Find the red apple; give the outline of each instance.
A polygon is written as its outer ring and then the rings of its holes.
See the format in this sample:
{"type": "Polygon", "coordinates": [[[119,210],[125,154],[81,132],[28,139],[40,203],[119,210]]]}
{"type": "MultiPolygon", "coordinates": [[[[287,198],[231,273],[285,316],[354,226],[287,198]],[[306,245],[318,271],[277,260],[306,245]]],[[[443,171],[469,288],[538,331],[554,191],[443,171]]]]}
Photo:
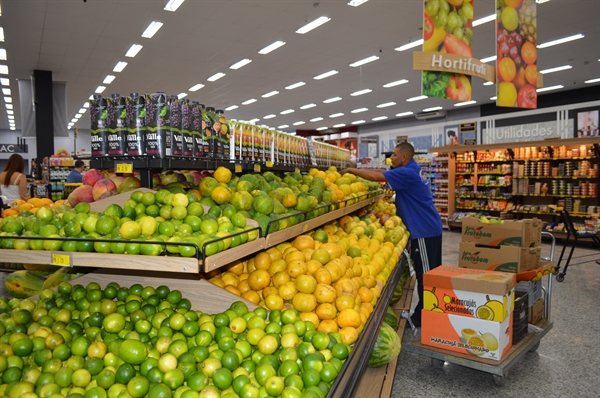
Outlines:
{"type": "Polygon", "coordinates": [[[449,84],[446,90],[447,95],[448,99],[462,102],[471,100],[471,95],[472,89],[470,81],[466,76],[462,75],[451,75],[449,84]]]}
{"type": "Polygon", "coordinates": [[[536,89],[533,85],[527,84],[519,88],[517,99],[517,107],[521,108],[525,108],[536,109],[537,107],[537,93],[536,89]]]}

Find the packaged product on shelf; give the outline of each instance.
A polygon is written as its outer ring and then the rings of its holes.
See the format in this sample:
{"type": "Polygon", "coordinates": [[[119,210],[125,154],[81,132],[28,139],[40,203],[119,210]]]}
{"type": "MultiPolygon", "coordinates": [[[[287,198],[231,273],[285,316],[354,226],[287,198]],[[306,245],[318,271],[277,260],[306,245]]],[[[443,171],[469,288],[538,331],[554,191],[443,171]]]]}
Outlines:
{"type": "Polygon", "coordinates": [[[172,96],[169,105],[169,129],[170,133],[167,138],[167,156],[180,157],[183,155],[183,138],[181,128],[181,100],[175,96],[172,96]]]}
{"type": "Polygon", "coordinates": [[[92,156],[99,157],[108,156],[107,140],[108,118],[107,100],[100,95],[94,95],[92,100],[89,101],[90,105],[90,120],[91,124],[90,128],[91,134],[91,144],[92,156]]]}
{"type": "Polygon", "coordinates": [[[230,144],[233,148],[230,148],[230,159],[237,161],[241,161],[242,157],[241,150],[242,152],[241,143],[241,138],[242,126],[241,122],[235,121],[229,121],[230,144]]]}
{"type": "Polygon", "coordinates": [[[245,161],[250,161],[252,157],[252,133],[251,131],[252,125],[246,123],[242,123],[242,159],[245,161]]]}
{"type": "Polygon", "coordinates": [[[207,107],[205,112],[207,119],[211,120],[207,124],[207,133],[210,125],[210,130],[209,143],[211,150],[212,157],[216,159],[223,159],[223,148],[222,143],[219,138],[221,133],[221,124],[219,121],[214,107],[207,107]]]}
{"type": "Polygon", "coordinates": [[[208,158],[215,157],[215,152],[213,148],[213,131],[212,127],[213,119],[210,117],[208,112],[212,109],[214,112],[214,108],[207,108],[201,103],[202,127],[202,157],[208,158]]]}
{"type": "Polygon", "coordinates": [[[182,155],[186,157],[190,157],[194,156],[194,138],[192,132],[192,121],[191,106],[189,100],[185,99],[181,99],[181,123],[182,145],[182,155]]]}
{"type": "Polygon", "coordinates": [[[221,146],[222,150],[222,159],[229,159],[230,157],[229,127],[226,119],[223,110],[216,110],[217,123],[212,126],[219,126],[218,133],[217,137],[221,146]]]}
{"type": "Polygon", "coordinates": [[[137,93],[131,93],[130,96],[126,99],[126,103],[128,122],[127,121],[128,131],[126,138],[126,154],[129,156],[141,156],[145,155],[146,145],[145,147],[146,128],[145,111],[146,101],[144,96],[141,96],[137,93]]]}
{"type": "Polygon", "coordinates": [[[204,157],[204,133],[203,124],[202,113],[204,106],[196,101],[192,101],[191,106],[191,120],[192,126],[193,148],[193,157],[198,158],[204,157]]]}
{"type": "Polygon", "coordinates": [[[252,140],[251,143],[251,157],[253,161],[257,161],[260,157],[259,144],[259,131],[260,131],[259,127],[255,125],[251,125],[252,140]]]}
{"type": "Polygon", "coordinates": [[[110,101],[112,105],[111,110],[109,130],[109,134],[107,136],[108,154],[111,156],[124,156],[126,153],[127,118],[126,99],[119,94],[111,94],[111,97],[110,101]]]}
{"type": "Polygon", "coordinates": [[[156,158],[164,158],[166,155],[166,138],[169,134],[169,128],[168,124],[169,118],[169,109],[168,98],[162,91],[157,93],[146,95],[146,138],[145,142],[147,155],[156,158]]]}

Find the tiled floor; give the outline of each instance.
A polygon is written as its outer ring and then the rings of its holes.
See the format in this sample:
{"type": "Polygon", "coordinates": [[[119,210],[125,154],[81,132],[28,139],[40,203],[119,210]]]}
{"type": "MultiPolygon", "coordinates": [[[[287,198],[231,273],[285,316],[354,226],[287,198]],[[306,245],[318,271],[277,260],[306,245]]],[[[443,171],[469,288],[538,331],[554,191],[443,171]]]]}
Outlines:
{"type": "MultiPolygon", "coordinates": [[[[596,261],[600,256],[599,249],[577,247],[563,283],[553,281],[551,315],[554,327],[542,340],[538,350],[527,354],[510,369],[505,387],[496,387],[490,374],[448,363],[441,370],[432,366],[431,358],[401,350],[392,393],[392,397],[577,397],[598,397],[600,382],[600,357],[598,353],[600,342],[600,266],[596,261]]],[[[444,231],[443,265],[456,265],[460,233],[444,231]]],[[[408,344],[415,339],[408,330],[404,333],[403,344],[408,344]]],[[[550,246],[545,243],[541,256],[549,256],[550,246]]],[[[555,260],[560,254],[562,242],[558,242],[555,252],[555,260]]],[[[548,278],[543,279],[546,287],[548,278]]]]}

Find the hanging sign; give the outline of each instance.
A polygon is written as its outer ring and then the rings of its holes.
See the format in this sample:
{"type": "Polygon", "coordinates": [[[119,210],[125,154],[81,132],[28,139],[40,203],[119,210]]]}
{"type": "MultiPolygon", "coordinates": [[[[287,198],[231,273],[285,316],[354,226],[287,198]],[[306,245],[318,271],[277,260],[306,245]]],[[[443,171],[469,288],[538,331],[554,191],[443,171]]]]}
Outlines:
{"type": "Polygon", "coordinates": [[[537,6],[535,0],[496,0],[496,9],[499,16],[496,21],[496,44],[497,94],[496,105],[501,107],[524,108],[533,109],[537,108],[537,92],[536,88],[540,86],[537,67],[537,6]]]}
{"type": "Polygon", "coordinates": [[[10,144],[0,143],[0,153],[27,153],[27,152],[24,147],[18,146],[20,145],[10,144]]]}

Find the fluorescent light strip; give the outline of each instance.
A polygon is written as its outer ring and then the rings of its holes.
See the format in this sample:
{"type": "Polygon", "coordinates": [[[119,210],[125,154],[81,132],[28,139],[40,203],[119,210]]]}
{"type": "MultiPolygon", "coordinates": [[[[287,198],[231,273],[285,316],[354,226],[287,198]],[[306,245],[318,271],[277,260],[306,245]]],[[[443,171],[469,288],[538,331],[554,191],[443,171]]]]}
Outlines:
{"type": "Polygon", "coordinates": [[[279,113],[282,115],[290,114],[294,112],[296,112],[292,109],[287,109],[289,110],[285,110],[279,113]]]}
{"type": "Polygon", "coordinates": [[[444,108],[440,106],[435,106],[437,107],[432,107],[423,109],[423,112],[430,112],[434,111],[441,110],[444,108]]]}
{"type": "Polygon", "coordinates": [[[104,86],[98,86],[94,92],[99,94],[105,91],[106,87],[104,86]]]}
{"type": "Polygon", "coordinates": [[[483,85],[486,86],[492,85],[495,83],[491,81],[486,81],[488,82],[484,82],[483,85]]]}
{"type": "Polygon", "coordinates": [[[358,96],[372,92],[372,90],[370,89],[365,89],[363,90],[357,91],[350,94],[352,96],[358,96]]]}
{"type": "Polygon", "coordinates": [[[77,118],[73,118],[71,121],[71,123],[75,123],[79,120],[77,118]]]}
{"type": "Polygon", "coordinates": [[[12,102],[12,97],[5,96],[4,99],[5,102],[8,103],[12,103],[13,101],[12,102]]]}
{"type": "Polygon", "coordinates": [[[127,62],[121,61],[117,63],[113,70],[115,72],[122,72],[125,68],[127,66],[127,62]]]}
{"type": "Polygon", "coordinates": [[[0,74],[8,75],[9,74],[8,67],[7,65],[0,65],[0,74]]]}
{"type": "Polygon", "coordinates": [[[283,125],[281,125],[276,128],[280,129],[284,129],[289,127],[289,125],[285,124],[283,125]]]}
{"type": "Polygon", "coordinates": [[[213,75],[206,79],[209,80],[207,81],[213,82],[225,76],[227,74],[220,72],[213,75]]]}
{"type": "Polygon", "coordinates": [[[492,96],[494,97],[490,97],[490,100],[494,100],[493,101],[497,100],[497,96],[492,96]]]}
{"type": "Polygon", "coordinates": [[[322,117],[318,117],[316,118],[310,119],[310,122],[317,122],[323,120],[323,118],[322,117]]]}
{"type": "Polygon", "coordinates": [[[189,88],[189,92],[190,91],[194,92],[197,91],[202,88],[206,85],[198,83],[200,84],[197,84],[189,88]]]}
{"type": "Polygon", "coordinates": [[[359,113],[363,112],[368,111],[368,108],[364,107],[363,108],[359,108],[351,111],[351,113],[359,113]]]}
{"type": "Polygon", "coordinates": [[[147,38],[152,38],[163,25],[163,23],[156,21],[152,21],[150,24],[142,34],[142,37],[147,38]]]}
{"type": "Polygon", "coordinates": [[[164,10],[168,11],[175,12],[179,7],[185,0],[170,0],[164,8],[164,10]]]}
{"type": "Polygon", "coordinates": [[[323,101],[325,103],[330,103],[334,102],[339,101],[343,98],[339,97],[332,97],[334,98],[330,98],[323,101]]]}
{"type": "Polygon", "coordinates": [[[498,58],[496,57],[498,56],[495,55],[491,56],[481,59],[480,62],[485,63],[489,62],[494,61],[498,58]]]}
{"type": "Polygon", "coordinates": [[[126,53],[125,56],[128,57],[135,57],[143,47],[142,45],[137,44],[133,44],[130,48],[126,53]]]}
{"type": "Polygon", "coordinates": [[[565,70],[571,69],[573,67],[570,65],[565,65],[559,67],[551,68],[543,70],[540,71],[541,74],[545,74],[552,73],[565,70]]]}
{"type": "Polygon", "coordinates": [[[475,20],[472,22],[472,26],[475,27],[488,22],[493,21],[496,19],[496,14],[492,14],[482,18],[475,20]]]}
{"type": "Polygon", "coordinates": [[[255,118],[250,120],[249,121],[249,122],[254,124],[255,123],[260,120],[259,118],[255,118]]]}
{"type": "Polygon", "coordinates": [[[303,121],[299,121],[292,124],[295,126],[305,124],[305,122],[303,121]]]}
{"type": "Polygon", "coordinates": [[[332,127],[336,128],[340,128],[346,126],[345,124],[341,123],[342,124],[337,124],[332,127]]]}
{"type": "Polygon", "coordinates": [[[9,88],[2,88],[2,91],[4,95],[11,95],[11,89],[9,88]]]}
{"type": "Polygon", "coordinates": [[[340,112],[338,113],[336,113],[328,116],[331,118],[334,118],[343,116],[345,114],[340,112]]]}
{"type": "Polygon", "coordinates": [[[252,62],[252,60],[247,58],[245,58],[230,66],[230,69],[236,70],[252,62]]]}
{"type": "Polygon", "coordinates": [[[306,84],[305,82],[298,82],[291,85],[285,87],[286,89],[291,90],[302,86],[306,84]]]}
{"type": "Polygon", "coordinates": [[[395,48],[395,51],[403,51],[422,45],[424,41],[422,40],[424,39],[420,39],[415,41],[395,48]]]}
{"type": "Polygon", "coordinates": [[[270,114],[265,116],[264,115],[263,119],[268,119],[266,120],[273,118],[277,116],[274,114],[270,114]]]}
{"type": "Polygon", "coordinates": [[[383,85],[384,88],[388,88],[404,84],[408,83],[408,80],[404,79],[402,79],[400,80],[388,83],[383,85]]]}
{"type": "Polygon", "coordinates": [[[243,105],[247,105],[251,104],[255,102],[257,102],[257,100],[253,98],[248,100],[247,100],[241,103],[243,105]]]}
{"type": "Polygon", "coordinates": [[[286,44],[285,42],[281,41],[277,41],[269,45],[258,51],[258,53],[264,55],[269,53],[273,51],[286,44]]]}
{"type": "Polygon", "coordinates": [[[595,79],[590,79],[583,82],[587,84],[588,84],[600,82],[600,78],[593,78],[595,79]]]}
{"type": "Polygon", "coordinates": [[[89,96],[89,100],[93,100],[94,99],[94,95],[93,94],[89,96]]]}
{"type": "Polygon", "coordinates": [[[85,108],[80,108],[79,112],[77,113],[83,114],[88,110],[85,108]]]}
{"type": "Polygon", "coordinates": [[[396,105],[396,102],[388,102],[386,103],[382,103],[384,104],[377,105],[377,108],[383,108],[392,106],[396,105]]]}
{"type": "Polygon", "coordinates": [[[320,131],[326,130],[329,128],[327,127],[320,127],[315,130],[320,131]]]}
{"type": "Polygon", "coordinates": [[[10,115],[14,115],[14,110],[7,110],[7,114],[10,115]]]}
{"type": "Polygon", "coordinates": [[[412,97],[407,99],[406,101],[408,102],[412,102],[425,99],[429,97],[422,95],[420,96],[412,97]]]}
{"type": "Polygon", "coordinates": [[[356,120],[358,121],[354,121],[350,124],[356,125],[354,124],[360,124],[365,123],[365,120],[356,120]]]}
{"type": "Polygon", "coordinates": [[[371,120],[375,121],[384,120],[388,118],[387,116],[379,116],[381,117],[376,117],[371,120]]]}
{"type": "Polygon", "coordinates": [[[7,60],[7,54],[6,49],[0,49],[0,60],[7,60]]]}
{"type": "Polygon", "coordinates": [[[230,111],[238,108],[240,106],[235,105],[231,105],[233,106],[230,106],[224,109],[227,111],[230,111]]]}
{"type": "Polygon", "coordinates": [[[370,56],[370,57],[360,60],[350,64],[349,66],[353,67],[357,67],[374,61],[379,59],[379,57],[377,56],[370,56]]]}
{"type": "Polygon", "coordinates": [[[264,98],[268,98],[278,94],[280,93],[277,91],[272,91],[262,95],[261,97],[264,98]]]}
{"type": "Polygon", "coordinates": [[[3,27],[0,27],[0,42],[4,42],[5,40],[3,27]]]}
{"type": "Polygon", "coordinates": [[[369,0],[352,0],[348,2],[347,5],[355,7],[357,7],[363,4],[369,0]]]}
{"type": "Polygon", "coordinates": [[[333,70],[326,72],[316,76],[314,76],[315,81],[316,80],[320,80],[334,75],[340,73],[336,70],[333,70]]]}
{"type": "Polygon", "coordinates": [[[296,33],[300,34],[304,34],[326,23],[331,20],[331,18],[323,16],[321,16],[315,20],[305,25],[297,30],[296,29],[296,33]]]}
{"type": "Polygon", "coordinates": [[[13,108],[13,104],[5,104],[6,109],[8,109],[12,110],[13,108]]]}
{"type": "Polygon", "coordinates": [[[109,84],[113,82],[116,77],[113,75],[107,75],[103,81],[103,84],[109,84]]]}
{"type": "Polygon", "coordinates": [[[188,97],[188,93],[184,92],[181,93],[177,95],[178,99],[181,99],[186,97],[187,95],[188,97]]]}
{"type": "Polygon", "coordinates": [[[312,108],[317,106],[316,104],[312,103],[308,104],[307,104],[300,107],[300,109],[304,110],[307,109],[312,108]]]}
{"type": "Polygon", "coordinates": [[[76,114],[74,117],[74,118],[79,119],[83,116],[80,114],[76,114]]]}
{"type": "Polygon", "coordinates": [[[538,4],[542,4],[547,2],[551,0],[536,0],[537,5],[538,4]]]}
{"type": "Polygon", "coordinates": [[[0,83],[5,86],[9,86],[10,84],[10,80],[7,78],[0,78],[0,83]]]}
{"type": "Polygon", "coordinates": [[[586,37],[582,34],[575,34],[577,35],[570,36],[563,38],[551,41],[537,45],[537,48],[544,48],[553,46],[580,39],[586,37]]]}
{"type": "Polygon", "coordinates": [[[537,91],[538,93],[543,92],[555,90],[564,88],[564,86],[562,85],[554,85],[556,86],[551,86],[537,89],[537,91]]]}
{"type": "Polygon", "coordinates": [[[83,108],[89,108],[90,105],[89,102],[85,102],[83,105],[83,108]]]}
{"type": "Polygon", "coordinates": [[[454,104],[455,107],[459,107],[474,104],[478,102],[474,100],[470,100],[470,101],[461,102],[457,103],[454,104]]]}

